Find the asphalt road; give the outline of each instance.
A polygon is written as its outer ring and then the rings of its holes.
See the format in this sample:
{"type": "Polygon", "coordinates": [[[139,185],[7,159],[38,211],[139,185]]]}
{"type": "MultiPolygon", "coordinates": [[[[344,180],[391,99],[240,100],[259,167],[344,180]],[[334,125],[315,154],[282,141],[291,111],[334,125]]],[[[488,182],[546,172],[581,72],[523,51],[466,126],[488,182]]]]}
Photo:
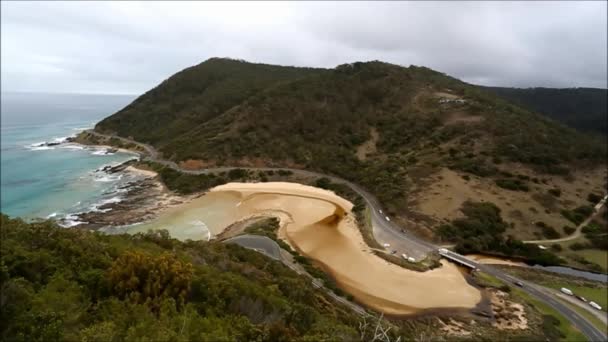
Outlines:
{"type": "MultiPolygon", "coordinates": [[[[383,235],[392,237],[406,248],[419,255],[426,252],[439,249],[439,247],[416,237],[405,229],[396,225],[392,222],[387,221],[379,212],[382,208],[378,200],[371,194],[359,186],[341,178],[305,170],[284,168],[251,168],[239,167],[243,169],[266,171],[289,170],[296,174],[319,177],[325,177],[337,183],[346,184],[364,198],[372,213],[372,223],[383,235]]],[[[522,290],[545,303],[559,312],[577,328],[591,341],[608,341],[607,333],[597,329],[583,317],[557,300],[533,287],[530,283],[522,281],[488,265],[483,265],[456,253],[450,252],[451,256],[477,266],[477,268],[508,283],[519,281],[524,284],[522,290]]],[[[229,171],[238,167],[225,167],[200,170],[186,170],[181,168],[174,162],[159,158],[157,152],[152,146],[121,137],[104,135],[93,131],[88,131],[96,135],[111,137],[142,146],[147,152],[148,156],[143,158],[157,162],[181,172],[192,174],[205,174],[229,171]]]]}
{"type": "Polygon", "coordinates": [[[288,260],[281,255],[280,247],[276,242],[269,238],[264,236],[248,235],[241,235],[236,237],[224,240],[224,243],[234,243],[246,248],[254,250],[263,254],[273,259],[280,261],[288,267],[297,273],[305,276],[311,279],[313,287],[323,290],[332,298],[336,301],[345,305],[355,312],[363,316],[367,316],[368,314],[364,308],[344,298],[337,295],[332,291],[325,287],[321,280],[314,278],[301,267],[297,267],[292,260],[288,260]]]}
{"type": "Polygon", "coordinates": [[[223,242],[228,243],[234,243],[246,248],[255,250],[264,254],[268,256],[273,259],[281,261],[281,254],[280,249],[277,243],[271,239],[267,237],[263,236],[249,235],[241,235],[236,237],[228,239],[223,242]]]}
{"type": "Polygon", "coordinates": [[[513,284],[520,281],[523,285],[522,290],[540,300],[560,313],[585,335],[591,341],[608,341],[607,331],[601,331],[594,326],[575,311],[559,301],[551,295],[537,288],[535,284],[516,278],[488,265],[479,264],[459,254],[452,252],[448,252],[451,256],[475,265],[478,269],[491,275],[499,279],[508,284],[513,284]]]}

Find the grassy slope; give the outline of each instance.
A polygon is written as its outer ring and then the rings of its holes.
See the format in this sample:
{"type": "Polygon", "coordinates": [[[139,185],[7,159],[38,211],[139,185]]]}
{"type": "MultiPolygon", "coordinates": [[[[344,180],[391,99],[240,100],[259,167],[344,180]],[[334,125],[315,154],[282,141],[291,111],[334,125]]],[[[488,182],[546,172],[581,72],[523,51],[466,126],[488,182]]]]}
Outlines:
{"type": "Polygon", "coordinates": [[[175,137],[188,131],[197,124],[201,124],[221,114],[262,90],[278,83],[293,80],[323,71],[322,69],[286,67],[262,64],[251,64],[229,59],[213,58],[198,65],[182,70],[138,98],[134,102],[115,114],[101,121],[95,128],[100,131],[113,132],[126,137],[130,136],[139,141],[161,146],[171,141],[175,137]]]}

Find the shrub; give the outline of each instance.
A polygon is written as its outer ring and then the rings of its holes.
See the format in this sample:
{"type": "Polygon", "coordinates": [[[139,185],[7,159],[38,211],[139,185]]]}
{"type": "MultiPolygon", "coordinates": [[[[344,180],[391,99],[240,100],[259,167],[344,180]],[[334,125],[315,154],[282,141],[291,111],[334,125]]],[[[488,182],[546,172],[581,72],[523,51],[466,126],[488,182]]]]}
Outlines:
{"type": "Polygon", "coordinates": [[[560,237],[561,235],[552,227],[548,226],[544,226],[540,229],[542,229],[542,233],[545,238],[550,239],[556,239],[560,237]]]}
{"type": "Polygon", "coordinates": [[[569,247],[571,250],[576,251],[585,249],[587,246],[585,244],[578,242],[571,244],[569,247]]]}
{"type": "Polygon", "coordinates": [[[522,180],[518,179],[510,179],[502,178],[504,179],[499,179],[495,180],[495,182],[499,187],[504,188],[510,190],[519,191],[523,191],[527,192],[529,189],[527,185],[522,180]]]}
{"type": "Polygon", "coordinates": [[[248,174],[248,171],[245,169],[238,168],[236,169],[232,169],[229,171],[228,172],[228,178],[231,180],[235,180],[240,179],[247,178],[248,174]]]}
{"type": "Polygon", "coordinates": [[[564,249],[563,248],[561,245],[557,244],[552,244],[551,246],[551,250],[555,251],[556,252],[560,252],[564,249]]]}
{"type": "Polygon", "coordinates": [[[548,193],[556,197],[560,197],[561,193],[561,190],[557,188],[553,188],[555,189],[550,189],[549,188],[548,193]]]}
{"type": "Polygon", "coordinates": [[[590,193],[589,195],[588,193],[587,199],[589,202],[594,204],[600,202],[602,198],[602,196],[595,193],[590,193]]]}
{"type": "Polygon", "coordinates": [[[563,228],[564,232],[566,235],[570,235],[574,233],[576,230],[576,228],[568,226],[564,226],[563,228]]]}
{"type": "Polygon", "coordinates": [[[502,234],[506,231],[508,224],[501,219],[500,209],[491,203],[483,202],[479,203],[473,202],[465,202],[461,210],[466,218],[455,219],[449,224],[444,224],[437,229],[437,235],[443,240],[456,242],[455,250],[459,253],[471,253],[482,252],[496,254],[504,256],[518,256],[526,259],[531,263],[543,265],[557,265],[561,263],[561,259],[549,251],[540,249],[537,245],[526,244],[511,237],[505,239],[502,234]]]}
{"type": "Polygon", "coordinates": [[[566,210],[565,209],[561,211],[562,216],[574,223],[578,225],[579,224],[583,222],[588,216],[592,214],[594,210],[592,206],[581,206],[572,211],[566,210]]]}
{"type": "Polygon", "coordinates": [[[108,280],[114,292],[121,298],[127,297],[141,304],[148,302],[155,306],[159,304],[159,300],[163,298],[172,298],[183,304],[189,292],[193,275],[193,264],[182,262],[172,254],[166,253],[156,256],[136,251],[127,251],[114,261],[108,272],[108,280]]]}

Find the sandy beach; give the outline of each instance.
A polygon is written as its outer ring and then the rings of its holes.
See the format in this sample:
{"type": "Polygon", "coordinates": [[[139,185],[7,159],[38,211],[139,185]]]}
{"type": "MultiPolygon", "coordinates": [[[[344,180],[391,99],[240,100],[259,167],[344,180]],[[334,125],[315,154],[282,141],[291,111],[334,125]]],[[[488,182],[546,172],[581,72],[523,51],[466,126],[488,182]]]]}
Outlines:
{"type": "Polygon", "coordinates": [[[463,275],[455,265],[444,261],[442,267],[426,272],[411,271],[390,263],[374,255],[364,242],[351,213],[352,203],[329,191],[300,184],[274,182],[270,183],[230,183],[213,188],[206,194],[189,202],[170,208],[157,219],[131,231],[138,231],[158,227],[168,227],[172,236],[183,239],[207,239],[221,233],[231,223],[250,217],[261,216],[277,216],[281,221],[279,236],[300,252],[320,263],[335,279],[337,283],[360,302],[384,313],[396,315],[412,314],[426,309],[445,308],[474,308],[481,299],[480,291],[467,283],[463,275]]]}

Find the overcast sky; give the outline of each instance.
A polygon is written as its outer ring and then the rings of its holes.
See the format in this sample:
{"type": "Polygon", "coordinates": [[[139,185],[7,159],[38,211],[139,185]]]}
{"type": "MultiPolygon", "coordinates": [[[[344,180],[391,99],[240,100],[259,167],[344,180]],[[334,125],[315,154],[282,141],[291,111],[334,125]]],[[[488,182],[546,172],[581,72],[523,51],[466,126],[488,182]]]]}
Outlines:
{"type": "Polygon", "coordinates": [[[331,67],[353,61],[380,60],[402,65],[424,65],[472,83],[498,86],[607,87],[607,2],[472,2],[450,3],[446,2],[334,3],[309,2],[223,3],[49,2],[29,3],[1,1],[1,83],[3,91],[23,91],[139,94],[154,86],[177,71],[215,56],[239,58],[250,61],[285,65],[331,67]]]}

